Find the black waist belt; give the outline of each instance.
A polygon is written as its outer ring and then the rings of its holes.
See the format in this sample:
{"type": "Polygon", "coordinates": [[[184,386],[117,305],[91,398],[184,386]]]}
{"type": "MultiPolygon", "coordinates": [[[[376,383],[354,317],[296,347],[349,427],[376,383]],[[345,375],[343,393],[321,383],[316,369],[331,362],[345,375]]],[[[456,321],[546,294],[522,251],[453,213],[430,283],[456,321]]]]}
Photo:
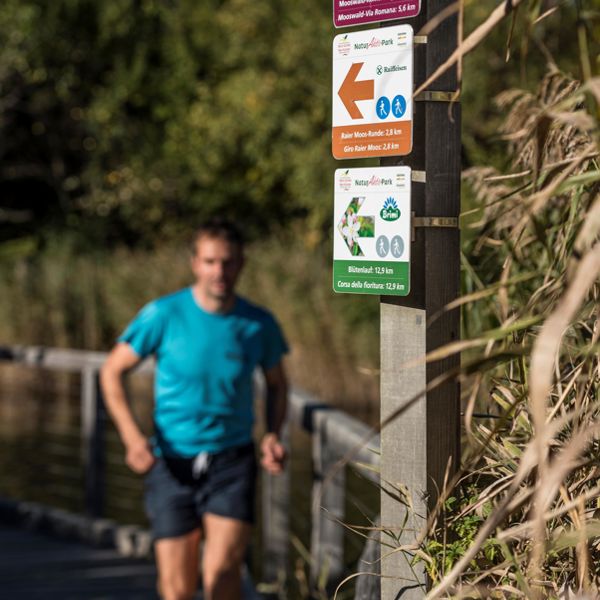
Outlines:
{"type": "Polygon", "coordinates": [[[224,460],[226,461],[247,456],[254,453],[254,443],[250,442],[241,446],[236,446],[214,453],[202,452],[194,457],[181,457],[163,456],[162,459],[173,475],[183,483],[191,483],[200,479],[206,472],[211,464],[216,461],[224,460]]]}
{"type": "Polygon", "coordinates": [[[254,441],[240,446],[236,446],[224,449],[224,450],[212,453],[210,452],[203,452],[193,457],[163,456],[163,459],[169,464],[183,469],[187,468],[192,469],[193,464],[195,463],[200,455],[205,455],[210,463],[211,462],[216,459],[234,459],[254,452],[254,441]]]}

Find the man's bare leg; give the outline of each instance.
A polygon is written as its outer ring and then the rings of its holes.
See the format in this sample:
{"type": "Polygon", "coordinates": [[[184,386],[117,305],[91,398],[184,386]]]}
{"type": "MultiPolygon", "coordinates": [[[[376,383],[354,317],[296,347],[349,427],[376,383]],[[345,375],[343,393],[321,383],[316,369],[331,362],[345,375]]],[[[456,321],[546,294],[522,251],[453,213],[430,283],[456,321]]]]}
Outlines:
{"type": "Polygon", "coordinates": [[[212,514],[204,514],[203,524],[205,537],[202,569],[205,600],[241,600],[241,567],[245,557],[252,529],[250,524],[237,520],[212,514]]]}
{"type": "Polygon", "coordinates": [[[155,551],[159,577],[159,590],[163,600],[191,600],[196,593],[198,580],[198,567],[199,545],[201,537],[201,530],[197,529],[189,533],[179,537],[159,539],[155,544],[155,551]]]}

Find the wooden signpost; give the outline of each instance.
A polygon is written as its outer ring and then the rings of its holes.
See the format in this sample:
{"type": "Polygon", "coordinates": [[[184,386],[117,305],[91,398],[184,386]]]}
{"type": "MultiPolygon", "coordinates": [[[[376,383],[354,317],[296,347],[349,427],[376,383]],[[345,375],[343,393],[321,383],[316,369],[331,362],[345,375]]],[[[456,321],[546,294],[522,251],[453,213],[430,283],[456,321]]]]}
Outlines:
{"type": "MultiPolygon", "coordinates": [[[[414,182],[411,191],[413,241],[410,256],[410,292],[408,296],[381,296],[381,418],[383,422],[396,415],[381,431],[381,522],[383,530],[393,534],[382,533],[382,543],[412,545],[425,525],[428,512],[436,503],[446,475],[455,470],[460,456],[460,386],[451,380],[439,385],[433,385],[444,374],[459,366],[459,356],[454,356],[441,361],[426,363],[424,358],[427,353],[460,338],[459,310],[445,311],[440,310],[459,295],[460,261],[460,236],[458,225],[460,206],[460,104],[454,95],[458,85],[454,68],[435,81],[425,93],[415,98],[412,118],[413,144],[409,155],[403,157],[383,155],[382,166],[411,166],[414,182]],[[405,504],[397,499],[407,495],[405,504]]],[[[418,33],[421,27],[452,4],[454,0],[428,0],[423,2],[419,16],[401,22],[413,27],[415,36],[414,69],[416,87],[450,56],[457,45],[457,20],[455,15],[447,18],[425,38],[418,33]]],[[[423,567],[411,563],[411,552],[389,552],[389,547],[382,545],[381,580],[381,600],[412,600],[426,596],[427,584],[423,567]]]]}
{"type": "MultiPolygon", "coordinates": [[[[385,419],[424,391],[437,377],[459,366],[459,356],[427,364],[423,362],[424,354],[460,338],[460,319],[458,310],[444,312],[434,321],[429,320],[460,293],[460,235],[458,227],[416,227],[411,259],[411,294],[406,298],[381,297],[381,418],[385,419]]],[[[381,519],[383,527],[397,527],[407,520],[404,531],[397,531],[400,543],[412,544],[424,526],[427,513],[435,504],[443,486],[446,470],[455,471],[460,455],[460,391],[457,383],[449,382],[431,389],[382,431],[382,481],[386,482],[381,495],[381,519]],[[408,509],[385,493],[397,483],[402,484],[410,496],[413,509],[408,509]]],[[[424,96],[440,99],[415,102],[414,152],[402,163],[425,173],[425,184],[413,185],[412,206],[416,217],[443,217],[422,221],[431,224],[457,225],[460,208],[460,179],[461,157],[460,130],[460,104],[450,101],[457,87],[456,72],[451,70],[432,84],[430,90],[444,93],[424,96]]],[[[423,568],[412,567],[403,553],[395,553],[382,561],[382,600],[423,598],[426,584],[423,568]]],[[[450,55],[457,45],[457,21],[456,17],[445,20],[415,52],[415,85],[419,85],[450,55]]],[[[416,30],[451,4],[453,0],[426,0],[418,18],[411,21],[416,30]]],[[[384,165],[399,164],[397,159],[384,159],[384,165]]]]}

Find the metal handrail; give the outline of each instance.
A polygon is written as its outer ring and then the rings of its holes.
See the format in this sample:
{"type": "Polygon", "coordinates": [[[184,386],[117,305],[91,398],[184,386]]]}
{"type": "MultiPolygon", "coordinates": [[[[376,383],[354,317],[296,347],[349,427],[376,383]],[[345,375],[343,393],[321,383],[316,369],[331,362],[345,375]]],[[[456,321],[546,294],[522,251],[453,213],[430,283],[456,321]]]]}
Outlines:
{"type": "MultiPolygon", "coordinates": [[[[314,480],[312,485],[311,576],[315,581],[326,564],[327,581],[331,583],[340,580],[344,569],[343,542],[344,528],[340,525],[345,515],[345,464],[350,463],[359,468],[363,477],[375,483],[379,482],[379,458],[380,438],[368,426],[342,411],[324,403],[305,391],[292,386],[289,397],[290,403],[287,421],[283,436],[289,448],[290,427],[300,427],[311,435],[314,480]]],[[[0,360],[51,370],[81,374],[81,437],[85,479],[85,511],[92,516],[102,516],[105,504],[104,499],[106,457],[104,450],[105,421],[98,373],[107,358],[107,353],[35,346],[0,346],[0,360]]],[[[276,477],[263,473],[262,493],[264,575],[267,580],[275,581],[283,579],[287,570],[290,535],[290,470],[286,469],[282,475],[276,477]]],[[[137,367],[136,372],[152,374],[156,365],[153,360],[146,360],[137,367]]],[[[256,376],[257,387],[265,386],[261,376],[256,376]]]]}

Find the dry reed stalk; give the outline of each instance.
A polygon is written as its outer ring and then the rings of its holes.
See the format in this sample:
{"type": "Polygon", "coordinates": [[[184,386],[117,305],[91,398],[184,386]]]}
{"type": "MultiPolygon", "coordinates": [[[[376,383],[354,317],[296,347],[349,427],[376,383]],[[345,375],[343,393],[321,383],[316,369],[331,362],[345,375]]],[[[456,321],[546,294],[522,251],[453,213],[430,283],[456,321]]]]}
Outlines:
{"type": "Polygon", "coordinates": [[[445,62],[437,68],[431,76],[420,86],[415,91],[413,96],[416,96],[426,89],[439,77],[458,62],[467,54],[476,48],[506,16],[520,4],[523,0],[506,0],[499,5],[482,24],[465,39],[445,62]]]}
{"type": "MultiPolygon", "coordinates": [[[[543,83],[539,94],[506,93],[502,101],[506,107],[513,102],[505,132],[512,146],[519,172],[506,177],[484,168],[467,173],[486,206],[480,225],[486,230],[476,248],[480,253],[488,246],[506,251],[499,270],[501,297],[495,308],[501,327],[462,343],[480,347],[486,337],[499,349],[507,346],[534,341],[530,369],[524,361],[519,367],[521,392],[517,397],[509,390],[510,403],[505,403],[505,411],[517,411],[508,431],[529,432],[529,442],[512,447],[481,424],[475,437],[483,436],[479,447],[487,448],[484,469],[497,479],[473,502],[455,516],[456,522],[493,501],[494,509],[481,526],[469,548],[430,592],[428,599],[462,593],[487,577],[500,580],[512,571],[488,569],[483,579],[466,571],[492,533],[505,520],[531,513],[531,518],[521,525],[512,524],[495,536],[499,544],[508,539],[518,539],[519,556],[513,554],[515,568],[528,567],[518,575],[520,596],[540,597],[549,593],[549,585],[558,591],[558,583],[547,581],[544,568],[546,540],[562,539],[554,523],[566,514],[577,515],[576,535],[573,544],[580,588],[592,585],[588,574],[593,564],[587,548],[587,539],[593,531],[583,506],[598,493],[598,486],[587,490],[591,475],[584,474],[590,462],[583,455],[600,433],[593,417],[599,406],[593,400],[600,372],[597,353],[600,306],[596,303],[600,270],[600,201],[597,193],[587,194],[578,181],[594,183],[598,147],[589,139],[591,120],[572,105],[574,98],[581,100],[581,90],[552,73],[543,83]],[[534,248],[549,235],[539,230],[537,221],[545,215],[576,200],[583,203],[579,212],[573,212],[553,230],[549,241],[559,252],[541,262],[530,263],[534,248]],[[516,308],[509,282],[523,276],[520,285],[527,285],[527,276],[544,278],[523,305],[516,308]],[[535,324],[515,329],[512,336],[499,334],[529,317],[534,310],[542,317],[543,325],[537,334],[535,324]],[[578,334],[589,330],[590,341],[583,347],[576,347],[578,334]],[[572,500],[556,497],[563,483],[569,480],[568,493],[572,500]],[[508,181],[530,177],[530,182],[509,188],[508,181]],[[501,455],[512,463],[507,469],[496,461],[501,455]],[[528,413],[523,414],[523,397],[529,396],[528,413]],[[546,103],[541,111],[536,107],[539,102],[546,103]],[[533,420],[533,432],[528,421],[528,414],[533,420]],[[538,271],[527,273],[530,264],[538,271]]],[[[466,413],[470,425],[476,395],[489,375],[477,372],[466,413]]],[[[465,306],[488,300],[490,287],[484,287],[453,304],[465,306]]],[[[427,358],[432,361],[460,348],[456,345],[443,348],[427,358]]],[[[560,576],[569,579],[569,569],[565,566],[560,576]]]]}

